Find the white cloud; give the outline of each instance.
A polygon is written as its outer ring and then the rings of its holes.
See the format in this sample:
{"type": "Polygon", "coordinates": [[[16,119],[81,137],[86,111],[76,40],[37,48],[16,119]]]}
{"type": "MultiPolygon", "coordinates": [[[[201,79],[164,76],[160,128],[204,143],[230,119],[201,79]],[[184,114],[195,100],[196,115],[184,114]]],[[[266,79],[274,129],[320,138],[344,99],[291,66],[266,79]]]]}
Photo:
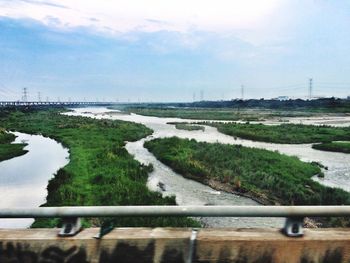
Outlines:
{"type": "Polygon", "coordinates": [[[234,30],[251,30],[261,26],[272,18],[270,17],[288,0],[170,0],[67,0],[11,0],[13,1],[0,0],[0,16],[15,18],[27,18],[40,21],[47,25],[64,28],[81,27],[88,27],[93,28],[99,31],[109,31],[112,33],[123,33],[133,31],[153,32],[163,30],[186,32],[193,29],[204,31],[227,32],[234,30]]]}

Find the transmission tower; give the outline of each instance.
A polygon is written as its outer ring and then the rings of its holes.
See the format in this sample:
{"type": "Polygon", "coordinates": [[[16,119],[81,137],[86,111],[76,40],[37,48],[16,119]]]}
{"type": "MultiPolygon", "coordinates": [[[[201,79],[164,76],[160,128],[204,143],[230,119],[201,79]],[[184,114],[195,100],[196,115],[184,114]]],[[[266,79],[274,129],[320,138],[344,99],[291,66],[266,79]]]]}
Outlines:
{"type": "Polygon", "coordinates": [[[26,87],[24,88],[23,89],[22,101],[24,102],[27,102],[28,100],[28,91],[26,87]]]}
{"type": "Polygon", "coordinates": [[[312,94],[313,84],[313,80],[311,77],[309,80],[309,98],[311,101],[312,98],[312,94]]]}
{"type": "Polygon", "coordinates": [[[197,101],[196,100],[196,93],[194,91],[193,96],[193,102],[197,101]]]}
{"type": "Polygon", "coordinates": [[[41,94],[42,93],[38,92],[38,102],[41,102],[41,94]]]}
{"type": "Polygon", "coordinates": [[[202,90],[200,90],[200,101],[203,101],[204,99],[204,91],[202,90]]]}
{"type": "Polygon", "coordinates": [[[241,99],[244,100],[244,85],[241,85],[241,99]]]}

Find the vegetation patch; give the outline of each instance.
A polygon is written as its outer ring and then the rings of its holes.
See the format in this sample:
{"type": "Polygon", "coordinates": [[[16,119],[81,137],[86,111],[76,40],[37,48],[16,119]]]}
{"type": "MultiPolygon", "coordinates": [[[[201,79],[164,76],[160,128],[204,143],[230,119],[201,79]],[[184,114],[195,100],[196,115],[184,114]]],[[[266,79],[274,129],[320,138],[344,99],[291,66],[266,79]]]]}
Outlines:
{"type": "Polygon", "coordinates": [[[206,122],[206,125],[217,127],[218,131],[231,136],[238,137],[255,141],[259,141],[275,143],[294,144],[326,142],[337,140],[350,140],[350,129],[341,127],[319,126],[312,125],[292,124],[271,125],[255,124],[228,123],[206,122]]]}
{"type": "Polygon", "coordinates": [[[211,186],[216,185],[209,182],[214,181],[225,185],[233,192],[240,193],[263,200],[269,199],[272,203],[277,203],[287,205],[339,205],[350,204],[350,194],[340,189],[325,187],[311,179],[315,175],[321,173],[321,169],[315,164],[302,162],[297,157],[291,157],[274,152],[261,149],[249,148],[238,145],[213,144],[174,137],[170,138],[158,139],[145,142],[145,147],[151,151],[158,159],[185,177],[190,178],[211,186]]]}
{"type": "Polygon", "coordinates": [[[250,121],[255,121],[262,120],[262,118],[270,116],[270,114],[267,110],[263,115],[261,110],[256,112],[251,110],[247,111],[242,111],[234,109],[224,109],[192,108],[188,109],[180,108],[156,108],[138,107],[140,108],[135,107],[131,108],[127,108],[126,111],[138,114],[147,116],[164,117],[169,117],[186,119],[209,120],[230,120],[235,121],[239,120],[250,121]]]}
{"type": "Polygon", "coordinates": [[[29,151],[25,150],[24,151],[24,147],[28,144],[10,144],[15,140],[16,136],[10,133],[7,133],[4,128],[0,128],[0,161],[2,161],[10,159],[19,156],[23,155],[29,151]]]}
{"type": "Polygon", "coordinates": [[[295,99],[284,100],[284,101],[273,99],[248,99],[244,100],[238,99],[233,100],[211,101],[202,101],[175,103],[149,103],[136,104],[118,105],[119,109],[123,107],[162,109],[183,109],[187,110],[198,109],[222,110],[241,111],[248,111],[255,110],[264,111],[266,110],[282,116],[282,115],[297,116],[309,116],[322,115],[325,113],[330,114],[343,115],[350,112],[350,99],[342,99],[331,97],[333,98],[326,98],[309,100],[295,99]]]}
{"type": "MultiPolygon", "coordinates": [[[[148,166],[143,166],[128,153],[124,147],[126,141],[136,141],[152,133],[150,129],[142,125],[124,121],[98,120],[90,118],[65,116],[56,111],[44,111],[24,112],[14,111],[0,117],[0,121],[5,128],[32,134],[40,134],[53,138],[69,148],[70,154],[70,161],[68,165],[58,171],[54,178],[49,181],[47,201],[43,206],[91,206],[136,205],[176,205],[174,197],[162,197],[160,193],[150,191],[146,185],[148,173],[152,168],[148,166]]],[[[133,217],[131,218],[94,219],[85,220],[84,224],[89,225],[113,224],[115,226],[198,226],[199,224],[192,219],[163,217],[133,217]]],[[[60,224],[60,219],[37,219],[32,227],[55,227],[60,224]]]]}
{"type": "Polygon", "coordinates": [[[312,148],[319,150],[335,152],[350,153],[350,142],[328,142],[330,143],[326,143],[316,144],[312,145],[312,148]]]}
{"type": "Polygon", "coordinates": [[[191,124],[187,123],[172,122],[170,122],[166,124],[170,124],[175,125],[176,130],[177,129],[191,131],[195,131],[199,130],[204,131],[205,129],[205,127],[200,125],[191,124]]]}

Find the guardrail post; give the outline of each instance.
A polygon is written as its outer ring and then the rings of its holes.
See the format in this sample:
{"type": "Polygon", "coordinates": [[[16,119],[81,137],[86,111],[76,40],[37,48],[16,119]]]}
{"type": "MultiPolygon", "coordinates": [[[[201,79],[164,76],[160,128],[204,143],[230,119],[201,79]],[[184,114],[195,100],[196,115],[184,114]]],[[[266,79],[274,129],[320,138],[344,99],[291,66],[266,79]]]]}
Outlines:
{"type": "Polygon", "coordinates": [[[284,234],[290,237],[300,237],[304,235],[303,228],[304,218],[302,217],[287,217],[286,220],[285,225],[283,229],[284,234]]]}
{"type": "Polygon", "coordinates": [[[100,239],[105,235],[112,231],[114,228],[113,223],[109,222],[106,222],[101,225],[99,233],[95,236],[94,237],[94,238],[99,239],[100,239]]]}
{"type": "Polygon", "coordinates": [[[63,224],[58,236],[63,237],[70,237],[75,235],[80,232],[82,228],[81,226],[81,222],[80,218],[76,217],[65,217],[67,218],[63,218],[63,224]]]}

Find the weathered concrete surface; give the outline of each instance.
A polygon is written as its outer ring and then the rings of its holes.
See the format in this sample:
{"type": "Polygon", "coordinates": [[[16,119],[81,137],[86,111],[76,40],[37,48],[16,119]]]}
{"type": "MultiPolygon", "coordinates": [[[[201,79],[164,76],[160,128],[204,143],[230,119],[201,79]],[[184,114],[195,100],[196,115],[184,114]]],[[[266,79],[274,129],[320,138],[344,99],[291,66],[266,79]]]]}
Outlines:
{"type": "Polygon", "coordinates": [[[215,262],[264,263],[268,262],[299,263],[315,263],[319,262],[326,263],[350,262],[350,229],[314,229],[305,230],[305,237],[297,238],[291,238],[285,237],[279,230],[250,229],[240,229],[236,230],[228,229],[206,229],[199,232],[197,238],[196,250],[194,262],[215,262]]]}
{"type": "Polygon", "coordinates": [[[0,263],[5,262],[82,262],[143,262],[184,262],[188,255],[188,250],[191,233],[191,229],[173,229],[157,228],[153,229],[145,228],[120,228],[114,230],[100,240],[93,238],[100,231],[96,228],[82,230],[76,237],[64,238],[57,237],[58,229],[52,229],[5,230],[0,230],[0,263]]]}
{"type": "Polygon", "coordinates": [[[334,263],[343,262],[350,263],[350,229],[313,229],[305,230],[305,236],[301,238],[288,238],[275,229],[202,229],[198,231],[195,242],[189,240],[194,237],[192,229],[170,228],[117,228],[99,240],[92,238],[98,233],[99,229],[92,228],[84,230],[74,237],[68,238],[57,238],[58,229],[0,230],[0,262],[107,262],[189,262],[188,258],[192,258],[192,262],[203,262],[266,263],[282,262],[291,263],[334,263]],[[189,256],[193,247],[193,256],[189,256]]]}

